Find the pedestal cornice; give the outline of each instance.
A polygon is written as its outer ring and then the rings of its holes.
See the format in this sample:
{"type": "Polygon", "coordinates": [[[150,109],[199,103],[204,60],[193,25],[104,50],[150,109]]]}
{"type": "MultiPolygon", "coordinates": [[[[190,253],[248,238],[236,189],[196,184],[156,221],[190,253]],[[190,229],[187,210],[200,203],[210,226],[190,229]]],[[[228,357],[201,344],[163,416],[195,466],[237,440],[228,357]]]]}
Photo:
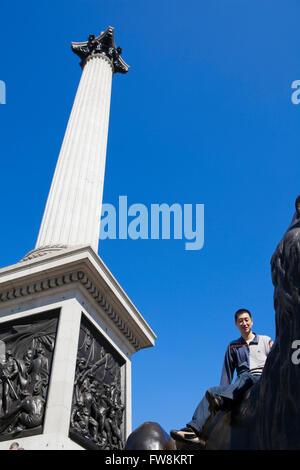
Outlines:
{"type": "Polygon", "coordinates": [[[0,307],[5,303],[29,296],[33,296],[42,292],[56,289],[69,284],[80,284],[84,289],[87,295],[97,303],[105,314],[121,333],[126,341],[137,351],[154,345],[156,336],[144,319],[103,262],[91,247],[78,247],[80,248],[62,250],[57,254],[52,254],[19,263],[0,270],[0,307]]]}

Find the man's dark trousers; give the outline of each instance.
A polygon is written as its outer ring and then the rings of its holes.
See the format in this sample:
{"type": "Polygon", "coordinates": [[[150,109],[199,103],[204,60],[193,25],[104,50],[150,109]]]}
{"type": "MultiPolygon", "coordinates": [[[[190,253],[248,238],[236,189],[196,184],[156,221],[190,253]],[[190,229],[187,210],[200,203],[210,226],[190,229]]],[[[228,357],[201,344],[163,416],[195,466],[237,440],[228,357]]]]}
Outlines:
{"type": "MultiPolygon", "coordinates": [[[[238,376],[233,384],[216,386],[210,388],[210,391],[233,402],[241,398],[244,393],[248,389],[253,385],[259,381],[260,377],[259,375],[253,375],[246,371],[238,376]]],[[[195,410],[192,420],[186,425],[193,428],[197,434],[200,434],[206,422],[211,415],[209,408],[209,403],[205,395],[195,410]]]]}

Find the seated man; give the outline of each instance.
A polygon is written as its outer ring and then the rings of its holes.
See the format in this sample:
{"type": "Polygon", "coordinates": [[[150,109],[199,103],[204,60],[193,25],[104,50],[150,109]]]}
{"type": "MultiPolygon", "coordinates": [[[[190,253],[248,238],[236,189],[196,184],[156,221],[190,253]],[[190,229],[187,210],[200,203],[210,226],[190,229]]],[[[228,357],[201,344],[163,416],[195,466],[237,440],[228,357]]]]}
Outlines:
{"type": "Polygon", "coordinates": [[[201,433],[210,415],[220,409],[226,409],[231,406],[234,402],[242,397],[246,390],[258,381],[262,372],[267,356],[273,343],[270,337],[266,336],[258,335],[252,332],[253,320],[250,312],[245,309],[239,309],[235,314],[235,323],[241,334],[240,338],[231,342],[227,348],[222,373],[220,386],[210,388],[206,393],[196,409],[192,419],[185,428],[178,430],[172,430],[170,434],[175,440],[187,443],[194,443],[205,447],[205,442],[201,437],[201,433]],[[236,369],[237,377],[232,385],[233,374],[236,369]]]}

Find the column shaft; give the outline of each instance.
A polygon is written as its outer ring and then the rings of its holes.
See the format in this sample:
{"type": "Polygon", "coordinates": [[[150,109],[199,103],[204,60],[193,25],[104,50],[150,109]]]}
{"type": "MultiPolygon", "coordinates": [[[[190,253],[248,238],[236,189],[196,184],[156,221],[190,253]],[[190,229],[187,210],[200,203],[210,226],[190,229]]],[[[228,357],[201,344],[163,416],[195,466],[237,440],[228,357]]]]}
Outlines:
{"type": "Polygon", "coordinates": [[[48,198],[37,242],[36,248],[51,245],[65,245],[69,246],[84,245],[90,245],[97,253],[98,247],[100,222],[105,166],[108,129],[112,78],[113,71],[110,61],[104,54],[94,54],[86,61],[69,120],[60,153],[48,198]]]}

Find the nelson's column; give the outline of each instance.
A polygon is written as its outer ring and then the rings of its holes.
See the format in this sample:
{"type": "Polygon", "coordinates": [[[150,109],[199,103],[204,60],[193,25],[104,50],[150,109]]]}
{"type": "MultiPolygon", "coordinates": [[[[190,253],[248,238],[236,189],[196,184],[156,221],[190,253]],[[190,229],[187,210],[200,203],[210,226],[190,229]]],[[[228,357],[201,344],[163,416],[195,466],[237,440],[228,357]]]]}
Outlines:
{"type": "Polygon", "coordinates": [[[130,67],[121,59],[121,49],[115,45],[113,28],[109,27],[97,37],[91,35],[86,42],[72,43],[72,51],[81,58],[82,74],[63,141],[35,248],[16,264],[0,270],[0,449],[8,449],[11,442],[16,441],[25,449],[93,449],[106,450],[122,449],[126,438],[131,431],[131,356],[140,349],[153,346],[156,336],[98,255],[98,246],[105,167],[112,77],[116,73],[126,73],[130,67]]]}

